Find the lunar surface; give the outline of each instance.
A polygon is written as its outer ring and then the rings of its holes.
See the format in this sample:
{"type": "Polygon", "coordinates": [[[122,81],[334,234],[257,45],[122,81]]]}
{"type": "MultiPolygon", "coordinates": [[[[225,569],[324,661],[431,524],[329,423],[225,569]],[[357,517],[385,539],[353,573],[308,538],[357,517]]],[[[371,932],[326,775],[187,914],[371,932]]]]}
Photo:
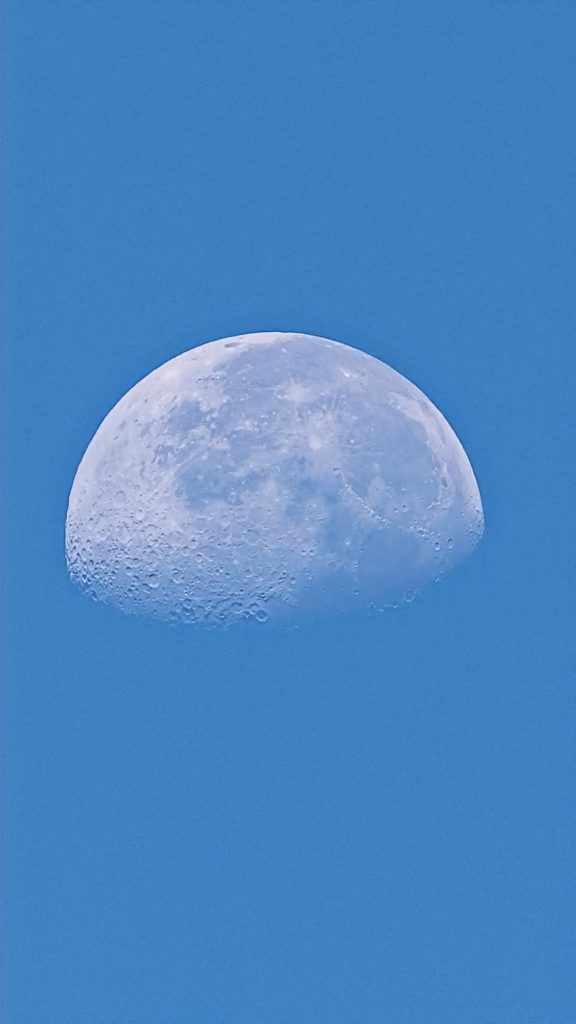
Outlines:
{"type": "Polygon", "coordinates": [[[222,625],[241,620],[289,622],[322,614],[384,607],[409,599],[430,580],[438,579],[471,552],[483,532],[483,512],[477,484],[466,453],[444,417],[417,387],[384,363],[359,350],[331,340],[299,334],[260,333],[219,340],[178,355],[143,379],[118,402],[99,427],[79,466],[70,495],[66,527],[66,554],[70,574],[92,597],[112,603],[127,612],[148,614],[180,622],[222,625]]]}

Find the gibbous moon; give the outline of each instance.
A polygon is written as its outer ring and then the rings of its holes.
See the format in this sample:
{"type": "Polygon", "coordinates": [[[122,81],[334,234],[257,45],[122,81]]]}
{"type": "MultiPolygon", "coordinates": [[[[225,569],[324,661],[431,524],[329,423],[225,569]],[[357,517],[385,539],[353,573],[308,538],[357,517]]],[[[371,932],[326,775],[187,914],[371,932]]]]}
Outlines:
{"type": "Polygon", "coordinates": [[[442,414],[417,387],[377,358],[329,339],[300,334],[259,333],[213,341],[177,356],[144,378],[120,400],[100,425],[78,468],[70,495],[66,526],[66,556],[71,577],[93,596],[129,612],[148,614],[178,622],[224,624],[245,619],[295,622],[322,614],[385,607],[411,598],[429,581],[438,579],[470,553],[483,533],[483,511],[477,483],[464,449],[442,414]]]}

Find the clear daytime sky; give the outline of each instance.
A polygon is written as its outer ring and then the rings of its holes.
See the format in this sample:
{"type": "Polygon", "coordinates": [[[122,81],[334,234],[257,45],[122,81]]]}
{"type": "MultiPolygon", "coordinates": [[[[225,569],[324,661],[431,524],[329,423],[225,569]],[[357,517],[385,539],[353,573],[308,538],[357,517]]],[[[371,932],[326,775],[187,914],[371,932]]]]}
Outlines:
{"type": "Polygon", "coordinates": [[[574,508],[575,188],[576,8],[572,2],[294,0],[4,0],[3,684],[4,1024],[573,1024],[576,1019],[576,720],[574,684],[574,508]],[[377,616],[280,631],[210,633],[147,622],[88,600],[67,580],[63,528],[69,492],[81,456],[103,417],[130,386],[174,355],[218,337],[267,329],[323,335],[367,350],[415,382],[445,414],[468,451],[482,493],[487,532],[472,559],[409,606],[377,616]]]}

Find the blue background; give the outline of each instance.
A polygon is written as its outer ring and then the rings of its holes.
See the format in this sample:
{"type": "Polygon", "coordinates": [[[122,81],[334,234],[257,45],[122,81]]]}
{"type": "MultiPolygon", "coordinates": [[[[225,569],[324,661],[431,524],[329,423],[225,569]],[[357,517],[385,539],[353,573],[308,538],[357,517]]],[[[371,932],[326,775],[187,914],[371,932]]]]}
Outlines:
{"type": "Polygon", "coordinates": [[[575,723],[570,573],[574,574],[573,440],[570,435],[575,345],[574,125],[576,10],[571,2],[217,2],[213,0],[4,0],[4,422],[4,1019],[7,1024],[572,1024],[575,1019],[575,723]],[[415,381],[445,413],[469,452],[485,503],[487,533],[476,555],[458,572],[397,613],[288,632],[208,634],[131,619],[85,599],[67,581],[62,540],[67,497],[78,462],[102,417],[132,384],[178,352],[223,335],[276,329],[325,335],[364,348],[415,381]]]}

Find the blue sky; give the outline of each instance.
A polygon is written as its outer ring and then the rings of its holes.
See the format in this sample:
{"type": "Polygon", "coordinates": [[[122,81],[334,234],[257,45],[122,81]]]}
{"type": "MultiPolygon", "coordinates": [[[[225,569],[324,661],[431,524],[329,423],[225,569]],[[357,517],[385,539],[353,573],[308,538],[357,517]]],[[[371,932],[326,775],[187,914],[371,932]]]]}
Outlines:
{"type": "Polygon", "coordinates": [[[574,1024],[575,710],[574,706],[572,438],[575,302],[573,97],[576,12],[572,3],[215,2],[167,0],[4,0],[4,1018],[7,1024],[574,1024]],[[395,614],[284,633],[214,635],[148,623],[87,601],[67,580],[62,543],[67,497],[78,462],[103,416],[131,385],[174,354],[217,337],[259,330],[303,331],[358,345],[389,363],[421,387],[447,416],[469,452],[485,502],[486,535],[477,553],[461,570],[395,614]]]}

